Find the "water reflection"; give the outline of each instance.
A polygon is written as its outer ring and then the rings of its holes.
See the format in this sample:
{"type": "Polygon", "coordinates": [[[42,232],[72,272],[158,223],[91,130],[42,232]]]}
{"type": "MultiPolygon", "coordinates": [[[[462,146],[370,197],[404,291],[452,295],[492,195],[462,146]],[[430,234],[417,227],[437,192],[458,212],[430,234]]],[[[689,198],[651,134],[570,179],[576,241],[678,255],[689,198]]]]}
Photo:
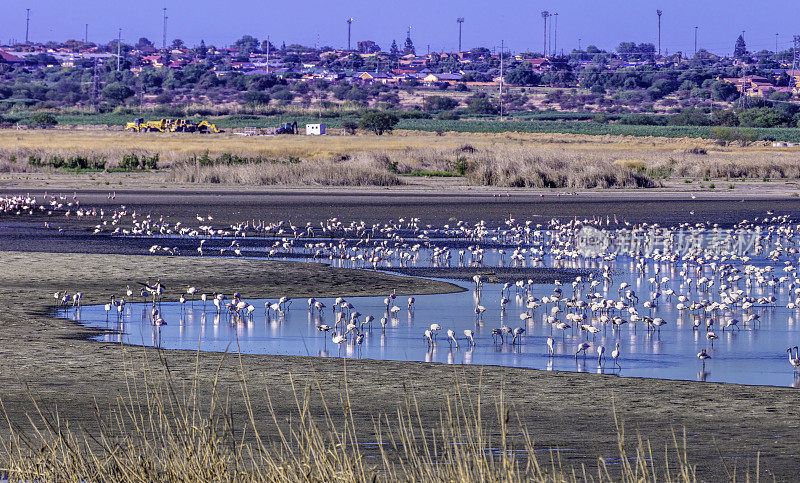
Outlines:
{"type": "MultiPolygon", "coordinates": [[[[457,294],[415,296],[412,304],[407,297],[388,298],[389,294],[347,299],[360,314],[359,324],[371,315],[375,320],[364,326],[361,343],[352,331],[339,345],[330,340],[333,332],[341,333],[351,320],[347,314],[334,315],[335,298],[320,298],[325,310],[306,309],[304,302],[273,310],[276,300],[247,300],[255,307],[263,307],[244,319],[217,312],[212,303],[161,303],[159,312],[168,325],[154,327],[149,303],[128,303],[120,314],[107,313],[103,306],[69,309],[62,315],[94,327],[113,330],[98,337],[104,341],[193,350],[224,351],[232,344],[245,353],[404,360],[459,364],[484,364],[676,379],[796,386],[798,382],[785,358],[786,346],[800,343],[799,312],[785,307],[796,295],[788,285],[745,281],[751,278],[722,277],[708,264],[698,267],[683,264],[639,263],[625,256],[613,261],[613,276],[584,277],[580,283],[564,279],[560,285],[483,283],[478,291],[472,282],[457,282],[468,290],[457,294]],[[776,297],[774,302],[748,307],[726,302],[722,284],[749,291],[755,297],[776,297]],[[615,303],[600,312],[587,306],[595,300],[619,301],[628,291],[631,299],[638,296],[638,318],[615,303]],[[620,342],[620,360],[597,362],[597,346],[612,348],[620,342]],[[435,322],[444,328],[430,347],[423,337],[423,331],[435,322]],[[526,329],[515,344],[501,327],[526,329]],[[642,320],[644,315],[662,319],[666,324],[651,328],[642,320]],[[696,353],[706,347],[712,356],[703,366],[696,353]],[[462,335],[465,329],[474,330],[476,345],[471,346],[462,335]],[[460,344],[450,346],[445,330],[453,329],[460,344]],[[572,298],[588,303],[582,308],[566,308],[572,298]],[[588,342],[587,354],[575,356],[579,343],[588,342]],[[538,302],[531,304],[524,293],[529,289],[538,302]],[[553,338],[553,353],[550,357],[546,339],[553,338]],[[581,324],[597,328],[595,333],[580,329],[581,324]],[[688,309],[691,304],[703,301],[702,308],[688,309]],[[325,325],[335,328],[329,332],[317,329],[325,325]],[[709,339],[712,331],[719,339],[709,339]],[[651,296],[657,289],[661,296],[651,296]]],[[[474,256],[468,251],[451,261],[431,256],[432,250],[424,247],[403,265],[438,263],[500,265],[503,256],[492,248],[474,256]]],[[[558,266],[581,269],[601,267],[605,264],[591,259],[559,260],[546,256],[513,263],[507,253],[503,263],[518,266],[558,266]]],[[[336,259],[334,265],[355,266],[357,261],[336,259]]]]}

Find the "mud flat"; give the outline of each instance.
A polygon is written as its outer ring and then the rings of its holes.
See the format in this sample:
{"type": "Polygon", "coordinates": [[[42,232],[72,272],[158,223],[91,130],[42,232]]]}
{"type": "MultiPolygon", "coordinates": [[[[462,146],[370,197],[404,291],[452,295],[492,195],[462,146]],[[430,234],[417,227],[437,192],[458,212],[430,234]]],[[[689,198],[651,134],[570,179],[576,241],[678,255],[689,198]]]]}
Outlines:
{"type": "Polygon", "coordinates": [[[122,205],[141,214],[163,216],[170,221],[196,224],[195,215],[214,215],[216,224],[236,223],[251,220],[305,222],[318,223],[335,216],[344,222],[363,220],[368,223],[381,223],[402,218],[418,217],[423,224],[439,226],[461,220],[473,223],[483,220],[490,226],[500,226],[510,217],[520,221],[531,220],[535,223],[546,223],[554,217],[563,219],[601,217],[636,223],[657,223],[666,226],[688,223],[709,222],[729,227],[745,219],[762,218],[770,211],[800,219],[800,198],[797,189],[770,188],[770,183],[754,184],[752,190],[710,192],[649,190],[592,190],[569,193],[552,190],[511,190],[446,184],[426,186],[405,186],[397,188],[356,188],[338,187],[316,188],[279,188],[229,187],[188,185],[178,186],[131,182],[124,185],[95,186],[61,175],[36,175],[44,178],[21,182],[0,179],[0,194],[59,194],[78,197],[83,205],[113,211],[122,205]],[[45,178],[53,181],[51,186],[43,184],[45,178]],[[107,195],[116,193],[114,200],[107,195]]]}
{"type": "Polygon", "coordinates": [[[535,284],[552,283],[557,280],[572,280],[576,277],[588,275],[592,271],[588,270],[565,269],[544,267],[544,268],[498,267],[470,268],[465,267],[398,267],[385,270],[404,275],[419,277],[448,279],[472,282],[474,276],[478,275],[487,283],[511,283],[521,280],[532,280],[535,284]]]}

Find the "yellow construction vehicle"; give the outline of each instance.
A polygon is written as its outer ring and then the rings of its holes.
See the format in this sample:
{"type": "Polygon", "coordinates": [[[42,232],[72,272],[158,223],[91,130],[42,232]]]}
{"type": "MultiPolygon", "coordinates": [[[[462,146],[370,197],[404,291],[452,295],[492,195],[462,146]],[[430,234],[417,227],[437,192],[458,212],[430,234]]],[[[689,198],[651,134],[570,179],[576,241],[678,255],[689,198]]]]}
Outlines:
{"type": "Polygon", "coordinates": [[[168,119],[162,119],[158,121],[149,121],[145,122],[143,118],[136,118],[135,120],[126,124],[125,129],[126,131],[137,132],[169,132],[170,120],[168,119]]]}
{"type": "Polygon", "coordinates": [[[146,131],[146,124],[143,118],[135,118],[133,122],[128,122],[125,127],[125,131],[136,132],[141,132],[146,131]]]}
{"type": "Polygon", "coordinates": [[[135,120],[126,124],[125,130],[132,132],[193,132],[206,133],[208,132],[219,133],[224,131],[217,128],[215,124],[209,123],[206,119],[198,123],[185,119],[161,119],[157,121],[149,121],[145,122],[143,118],[136,118],[135,120]]]}
{"type": "Polygon", "coordinates": [[[215,124],[209,123],[206,119],[197,124],[196,129],[199,132],[203,133],[210,132],[215,133],[219,133],[224,132],[217,128],[215,124]]]}

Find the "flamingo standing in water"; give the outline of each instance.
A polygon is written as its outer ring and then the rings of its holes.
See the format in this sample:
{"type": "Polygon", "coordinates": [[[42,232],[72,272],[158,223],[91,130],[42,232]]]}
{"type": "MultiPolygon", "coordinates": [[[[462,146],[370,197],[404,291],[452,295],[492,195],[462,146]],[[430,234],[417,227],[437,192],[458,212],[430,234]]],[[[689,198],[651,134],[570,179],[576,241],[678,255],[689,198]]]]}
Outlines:
{"type": "Polygon", "coordinates": [[[590,345],[588,342],[583,342],[578,345],[575,355],[575,359],[577,360],[579,352],[583,352],[585,358],[586,356],[586,352],[590,345]]]}
{"type": "Polygon", "coordinates": [[[789,363],[793,366],[793,369],[796,373],[800,368],[800,350],[797,345],[793,348],[787,348],[788,355],[788,359],[789,363]]]}
{"type": "Polygon", "coordinates": [[[467,329],[463,331],[463,332],[466,337],[472,346],[475,346],[474,333],[474,331],[470,329],[467,329]]]}
{"type": "Polygon", "coordinates": [[[707,353],[707,352],[706,348],[702,348],[700,352],[696,356],[702,361],[703,365],[703,370],[704,372],[706,360],[712,357],[707,353]]]}
{"type": "Polygon", "coordinates": [[[615,349],[611,354],[614,365],[619,365],[618,360],[619,356],[621,355],[619,347],[620,347],[620,343],[618,340],[615,345],[615,349]]]}
{"type": "Polygon", "coordinates": [[[455,336],[455,332],[451,329],[447,330],[448,341],[452,349],[452,344],[454,341],[457,349],[459,348],[459,344],[455,336]]]}
{"type": "Polygon", "coordinates": [[[598,365],[602,365],[602,360],[605,356],[605,346],[601,345],[599,346],[598,346],[596,350],[598,354],[598,365]]]}

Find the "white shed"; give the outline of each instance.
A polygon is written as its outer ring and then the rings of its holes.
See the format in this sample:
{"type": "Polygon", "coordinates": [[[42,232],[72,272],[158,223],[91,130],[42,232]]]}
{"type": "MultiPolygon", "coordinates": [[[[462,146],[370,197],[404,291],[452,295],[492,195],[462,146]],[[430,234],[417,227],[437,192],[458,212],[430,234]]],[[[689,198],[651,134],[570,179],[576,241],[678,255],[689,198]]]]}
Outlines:
{"type": "Polygon", "coordinates": [[[306,124],[306,135],[325,135],[326,131],[326,124],[306,124]]]}

